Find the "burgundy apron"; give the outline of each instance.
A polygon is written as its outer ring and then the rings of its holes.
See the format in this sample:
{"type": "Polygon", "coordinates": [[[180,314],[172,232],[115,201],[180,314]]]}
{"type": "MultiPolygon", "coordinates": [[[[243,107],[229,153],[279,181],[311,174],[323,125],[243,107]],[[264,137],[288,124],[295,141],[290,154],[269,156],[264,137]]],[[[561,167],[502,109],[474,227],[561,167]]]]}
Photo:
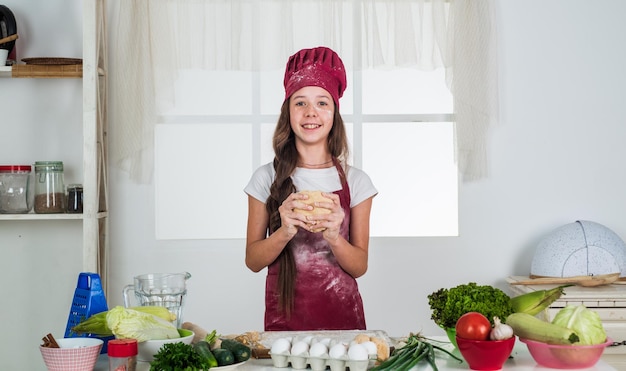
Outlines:
{"type": "MultiPolygon", "coordinates": [[[[290,318],[286,318],[279,305],[278,280],[279,264],[278,260],[269,265],[266,281],[266,294],[265,331],[341,330],[366,329],[363,305],[356,280],[339,266],[328,244],[320,233],[313,233],[300,228],[293,238],[291,246],[296,266],[297,275],[295,284],[294,307],[290,318]]],[[[350,191],[342,167],[336,163],[337,168],[341,175],[342,189],[333,193],[338,194],[345,213],[345,217],[340,229],[340,234],[349,242],[350,210],[350,191]]]]}

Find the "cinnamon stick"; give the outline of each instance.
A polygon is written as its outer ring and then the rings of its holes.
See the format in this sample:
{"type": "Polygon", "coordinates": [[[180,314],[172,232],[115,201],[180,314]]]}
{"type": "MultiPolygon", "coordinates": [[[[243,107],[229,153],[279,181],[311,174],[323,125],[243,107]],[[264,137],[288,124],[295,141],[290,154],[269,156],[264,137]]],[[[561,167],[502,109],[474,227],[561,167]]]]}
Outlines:
{"type": "Polygon", "coordinates": [[[42,338],[43,343],[42,345],[43,347],[54,348],[60,348],[53,335],[49,333],[49,334],[42,338]]]}

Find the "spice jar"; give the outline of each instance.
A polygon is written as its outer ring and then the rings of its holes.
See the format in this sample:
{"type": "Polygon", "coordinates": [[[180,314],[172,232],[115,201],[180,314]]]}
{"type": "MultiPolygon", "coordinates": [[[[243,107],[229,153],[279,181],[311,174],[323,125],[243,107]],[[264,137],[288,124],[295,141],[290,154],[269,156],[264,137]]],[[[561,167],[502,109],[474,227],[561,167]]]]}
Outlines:
{"type": "Polygon", "coordinates": [[[136,371],[138,348],[136,339],[113,339],[108,341],[107,345],[107,349],[109,361],[109,371],[136,371]]]}
{"type": "Polygon", "coordinates": [[[29,165],[0,165],[0,213],[28,213],[32,207],[31,173],[32,167],[29,165]]]}
{"type": "Polygon", "coordinates": [[[83,188],[81,184],[72,184],[68,186],[67,209],[67,213],[83,213],[83,188]]]}
{"type": "Polygon", "coordinates": [[[65,213],[65,192],[63,174],[63,162],[59,161],[40,161],[35,163],[35,194],[34,211],[37,213],[65,213]]]}

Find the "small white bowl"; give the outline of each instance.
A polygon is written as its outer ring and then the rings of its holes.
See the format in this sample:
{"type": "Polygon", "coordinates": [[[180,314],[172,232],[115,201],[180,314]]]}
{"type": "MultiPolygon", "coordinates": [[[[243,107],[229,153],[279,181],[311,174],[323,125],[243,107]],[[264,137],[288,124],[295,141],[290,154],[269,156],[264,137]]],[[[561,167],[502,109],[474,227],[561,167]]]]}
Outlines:
{"type": "Polygon", "coordinates": [[[192,341],[194,336],[194,332],[189,330],[183,329],[177,329],[181,337],[179,338],[159,340],[150,340],[138,343],[138,353],[137,358],[139,361],[150,362],[154,360],[154,355],[156,355],[164,344],[182,342],[189,345],[192,341]]]}

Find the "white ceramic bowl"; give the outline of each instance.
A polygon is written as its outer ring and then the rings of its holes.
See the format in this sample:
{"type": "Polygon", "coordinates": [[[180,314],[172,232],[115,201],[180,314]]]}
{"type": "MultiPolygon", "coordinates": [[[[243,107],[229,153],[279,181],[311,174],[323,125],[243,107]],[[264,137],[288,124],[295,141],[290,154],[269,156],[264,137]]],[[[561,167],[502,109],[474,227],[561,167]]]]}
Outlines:
{"type": "Polygon", "coordinates": [[[164,344],[182,342],[186,344],[191,344],[194,336],[194,332],[189,330],[183,329],[177,329],[181,337],[180,338],[159,340],[150,340],[143,342],[138,342],[138,354],[137,358],[140,361],[150,362],[154,360],[154,355],[156,355],[164,344]]]}
{"type": "Polygon", "coordinates": [[[79,337],[73,338],[61,338],[56,340],[61,348],[50,348],[40,346],[40,351],[47,368],[50,371],[65,371],[69,370],[80,371],[92,371],[94,368],[103,345],[103,340],[95,338],[79,337]]]}

